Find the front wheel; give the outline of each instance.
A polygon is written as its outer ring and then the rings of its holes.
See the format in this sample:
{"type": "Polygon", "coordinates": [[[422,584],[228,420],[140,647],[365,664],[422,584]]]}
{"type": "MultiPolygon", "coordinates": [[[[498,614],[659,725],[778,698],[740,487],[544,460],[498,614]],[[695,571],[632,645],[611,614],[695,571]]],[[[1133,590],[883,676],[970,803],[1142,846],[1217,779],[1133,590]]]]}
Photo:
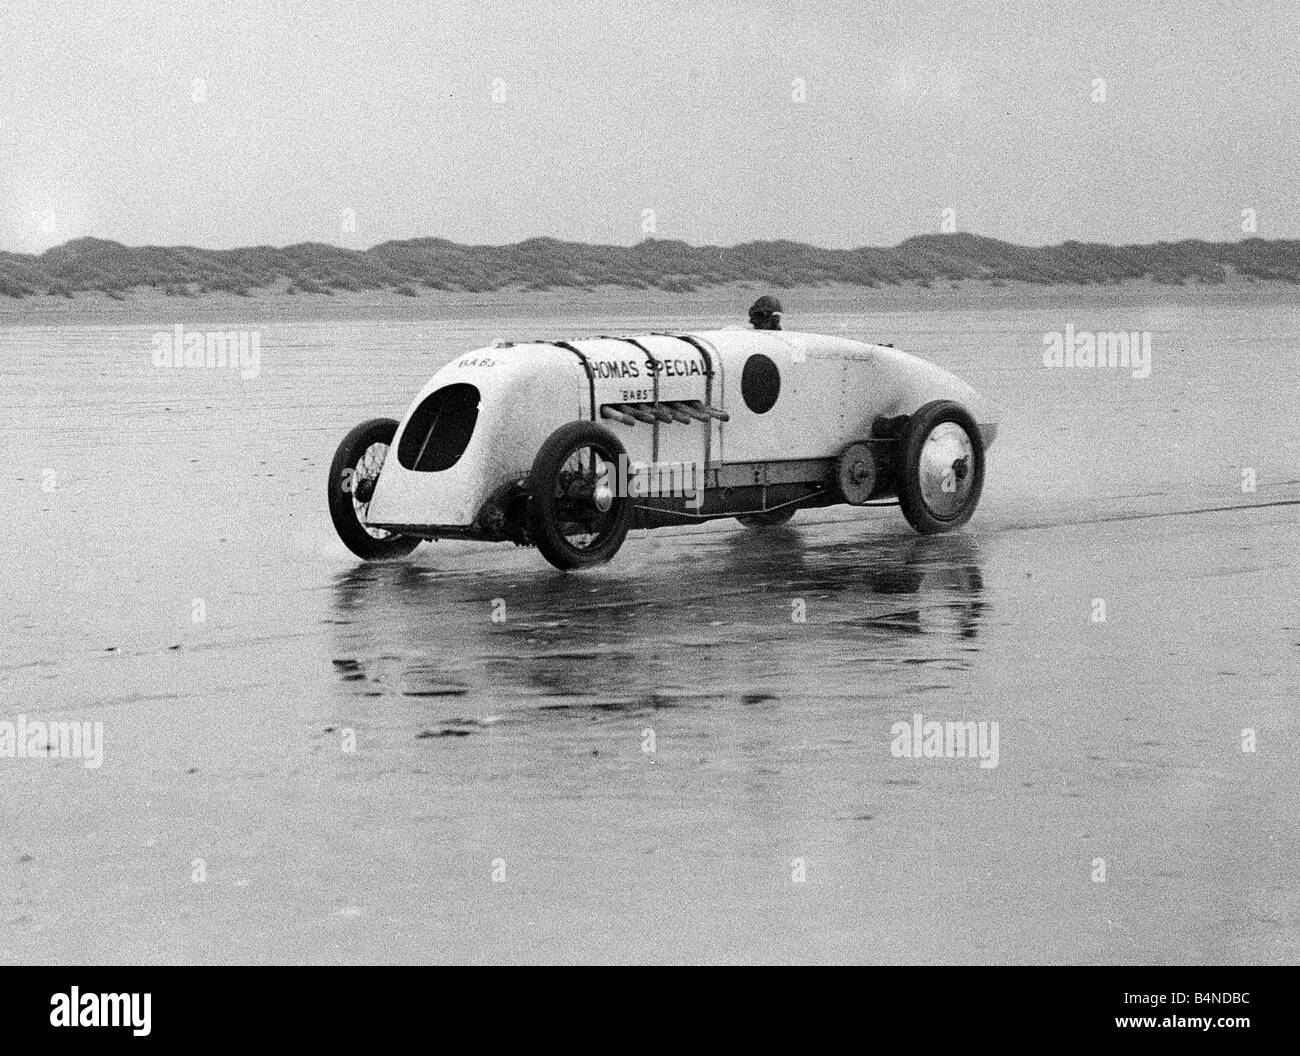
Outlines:
{"type": "Polygon", "coordinates": [[[901,441],[897,486],[900,505],[909,524],[920,534],[933,534],[950,530],[967,522],[977,506],[983,486],[985,455],[982,436],[971,414],[957,402],[942,400],[925,404],[910,418],[901,441]]]}
{"type": "Polygon", "coordinates": [[[544,442],[533,463],[529,479],[528,526],[531,540],[550,563],[565,572],[610,561],[620,548],[632,523],[633,505],[629,496],[617,494],[620,464],[627,458],[624,446],[612,432],[593,421],[576,421],[559,428],[544,442]]]}
{"type": "Polygon", "coordinates": [[[366,523],[369,503],[398,426],[393,419],[373,419],[357,426],[347,434],[337,449],[329,472],[328,501],[331,518],[340,538],[352,553],[366,560],[394,559],[408,555],[420,544],[420,539],[394,534],[382,529],[369,527],[366,523]]]}

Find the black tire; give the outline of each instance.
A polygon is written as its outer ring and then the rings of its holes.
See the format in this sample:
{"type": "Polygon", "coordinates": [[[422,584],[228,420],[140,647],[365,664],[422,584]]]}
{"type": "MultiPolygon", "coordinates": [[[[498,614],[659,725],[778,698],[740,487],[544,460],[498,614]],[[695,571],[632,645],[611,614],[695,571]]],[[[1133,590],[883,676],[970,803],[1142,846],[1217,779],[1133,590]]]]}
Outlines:
{"type": "Polygon", "coordinates": [[[366,560],[389,560],[407,556],[422,540],[368,528],[362,520],[368,503],[367,484],[372,492],[383,462],[372,449],[379,445],[390,447],[399,424],[391,419],[382,418],[367,421],[353,428],[345,437],[337,449],[329,472],[328,501],[331,518],[340,538],[352,553],[366,560]],[[364,503],[357,495],[358,488],[365,499],[364,503]]]}
{"type": "Polygon", "coordinates": [[[973,514],[981,495],[984,478],[985,456],[982,436],[971,414],[955,401],[939,400],[924,405],[910,417],[899,445],[899,457],[895,467],[898,498],[905,518],[917,532],[928,535],[948,531],[965,524],[973,514]],[[942,427],[953,426],[965,434],[964,442],[954,430],[942,427]],[[933,438],[937,446],[930,451],[926,445],[933,438]]]}
{"type": "Polygon", "coordinates": [[[796,511],[795,506],[788,506],[774,510],[758,513],[746,514],[737,516],[736,520],[745,527],[754,528],[767,528],[783,525],[792,519],[796,511]]]}
{"type": "Polygon", "coordinates": [[[559,428],[545,441],[536,456],[530,473],[527,511],[529,537],[545,558],[558,569],[569,571],[608,562],[619,550],[631,525],[634,504],[629,496],[612,494],[608,509],[601,511],[593,494],[595,482],[594,465],[582,466],[580,452],[585,449],[616,467],[626,454],[623,444],[611,431],[592,421],[576,421],[559,428]],[[590,536],[588,543],[579,546],[565,533],[590,536]],[[594,530],[584,533],[571,530],[585,526],[594,530]]]}

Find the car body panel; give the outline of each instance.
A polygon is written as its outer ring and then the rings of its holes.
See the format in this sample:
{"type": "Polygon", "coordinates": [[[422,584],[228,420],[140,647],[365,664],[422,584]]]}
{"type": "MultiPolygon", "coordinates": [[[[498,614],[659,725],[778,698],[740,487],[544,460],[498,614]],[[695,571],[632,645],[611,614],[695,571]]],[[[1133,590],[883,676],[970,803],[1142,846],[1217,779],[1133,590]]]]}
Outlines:
{"type": "Polygon", "coordinates": [[[580,361],[573,353],[549,343],[474,350],[453,360],[436,373],[411,404],[398,429],[371,499],[367,520],[370,525],[438,526],[469,527],[499,484],[527,475],[540,444],[560,425],[589,415],[590,388],[580,361]],[[455,382],[475,385],[481,396],[478,419],[467,447],[453,466],[437,473],[405,469],[391,453],[398,449],[415,410],[436,391],[455,382]]]}
{"type": "Polygon", "coordinates": [[[718,350],[721,362],[723,407],[731,417],[722,427],[721,461],[728,463],[833,457],[851,442],[869,437],[876,419],[907,415],[934,399],[951,399],[963,404],[979,422],[989,420],[987,402],[963,380],[924,359],[893,348],[822,335],[791,332],[727,330],[698,335],[718,350]],[[747,359],[760,353],[775,361],[780,374],[780,394],[774,407],[756,415],[744,401],[740,383],[747,359]]]}

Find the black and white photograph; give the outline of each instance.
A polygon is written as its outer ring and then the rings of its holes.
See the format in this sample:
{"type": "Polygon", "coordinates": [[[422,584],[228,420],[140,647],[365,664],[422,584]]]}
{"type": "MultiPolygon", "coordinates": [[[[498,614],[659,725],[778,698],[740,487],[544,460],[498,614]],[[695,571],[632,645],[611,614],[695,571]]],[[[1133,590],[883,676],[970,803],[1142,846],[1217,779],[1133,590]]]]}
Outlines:
{"type": "MultiPolygon", "coordinates": [[[[1300,7],[1293,0],[848,2],[627,0],[4,0],[0,5],[0,450],[6,471],[0,587],[0,965],[22,968],[441,965],[998,966],[1218,969],[1197,992],[1127,993],[1110,1033],[1251,1032],[1252,1005],[1231,973],[1300,962],[1300,368],[1300,7]]],[[[38,1016],[54,1030],[148,1032],[146,1009],[63,972],[38,1016]]]]}

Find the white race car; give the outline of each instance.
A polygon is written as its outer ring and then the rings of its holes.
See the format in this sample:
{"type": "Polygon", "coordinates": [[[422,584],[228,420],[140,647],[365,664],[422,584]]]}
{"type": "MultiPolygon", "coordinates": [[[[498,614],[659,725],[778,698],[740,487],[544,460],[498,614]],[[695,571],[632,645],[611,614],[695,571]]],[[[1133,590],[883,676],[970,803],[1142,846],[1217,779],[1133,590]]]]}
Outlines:
{"type": "Polygon", "coordinates": [[[751,527],[782,525],[800,508],[897,502],[912,527],[925,534],[953,529],[969,520],[981,495],[987,449],[998,432],[991,408],[965,381],[926,361],[888,346],[787,331],[722,330],[499,344],[463,354],[437,371],[400,420],[375,419],[356,426],[340,443],[329,473],[328,498],[332,520],[345,545],[363,559],[406,556],[423,540],[459,538],[533,545],[557,568],[571,570],[611,560],[632,527],[651,528],[732,517],[751,527]]]}

